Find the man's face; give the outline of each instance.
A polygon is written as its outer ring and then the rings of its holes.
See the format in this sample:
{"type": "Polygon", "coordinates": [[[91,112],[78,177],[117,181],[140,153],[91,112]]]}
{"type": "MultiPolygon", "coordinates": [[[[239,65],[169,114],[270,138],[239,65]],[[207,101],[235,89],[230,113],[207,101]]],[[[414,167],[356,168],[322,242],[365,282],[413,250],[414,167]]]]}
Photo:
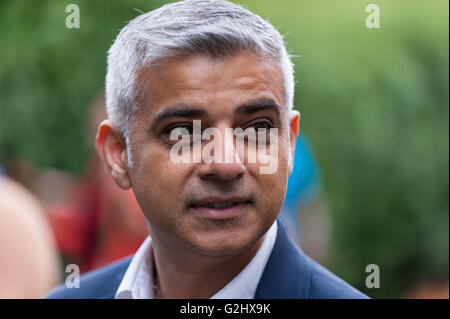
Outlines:
{"type": "MultiPolygon", "coordinates": [[[[192,55],[184,58],[159,60],[140,75],[141,87],[144,93],[141,99],[141,108],[135,115],[130,133],[128,146],[133,165],[128,170],[128,175],[137,200],[150,224],[150,231],[156,243],[162,243],[171,247],[182,246],[196,253],[214,256],[235,254],[250,246],[265,233],[275,220],[283,204],[289,172],[289,142],[294,146],[298,127],[298,116],[290,121],[284,103],[284,92],[281,71],[273,61],[259,59],[248,53],[239,53],[231,57],[216,59],[206,56],[192,55]],[[201,120],[202,129],[213,127],[225,135],[225,128],[278,128],[277,170],[272,174],[261,174],[259,162],[247,163],[236,155],[237,160],[232,163],[174,163],[170,155],[171,149],[176,142],[170,139],[170,133],[182,127],[189,130],[193,125],[193,120],[201,120]]],[[[209,141],[202,141],[201,148],[209,141]]],[[[233,146],[223,145],[224,149],[233,146]]]]}

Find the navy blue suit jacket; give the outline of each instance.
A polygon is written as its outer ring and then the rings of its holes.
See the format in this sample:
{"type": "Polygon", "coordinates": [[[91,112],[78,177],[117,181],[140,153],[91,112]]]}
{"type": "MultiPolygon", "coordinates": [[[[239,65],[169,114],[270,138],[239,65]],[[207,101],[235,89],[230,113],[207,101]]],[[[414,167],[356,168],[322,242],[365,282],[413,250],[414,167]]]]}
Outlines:
{"type": "MultiPolygon", "coordinates": [[[[368,298],[363,294],[327,270],[304,254],[293,242],[288,236],[280,221],[278,219],[278,229],[276,241],[257,288],[255,298],[260,299],[269,299],[284,298],[289,299],[306,298],[321,299],[368,298]]],[[[47,297],[64,299],[68,298],[83,299],[103,299],[114,298],[116,292],[127,269],[132,257],[128,257],[112,264],[80,276],[80,288],[67,288],[62,285],[53,290],[47,297]]]]}

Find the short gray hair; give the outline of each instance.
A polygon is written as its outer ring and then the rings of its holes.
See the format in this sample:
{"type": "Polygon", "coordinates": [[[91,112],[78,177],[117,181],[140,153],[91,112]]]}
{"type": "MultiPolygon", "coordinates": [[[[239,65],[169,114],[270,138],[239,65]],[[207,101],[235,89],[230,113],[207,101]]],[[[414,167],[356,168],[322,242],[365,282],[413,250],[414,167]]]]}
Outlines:
{"type": "Polygon", "coordinates": [[[121,31],[108,52],[108,63],[106,79],[106,104],[108,116],[124,135],[128,139],[132,118],[139,107],[140,90],[137,79],[141,71],[152,62],[162,58],[190,54],[205,54],[215,57],[224,57],[242,50],[246,50],[257,56],[276,60],[282,72],[285,95],[285,105],[290,111],[293,107],[294,81],[292,58],[287,51],[282,37],[275,27],[255,14],[240,6],[224,0],[186,0],[184,1],[167,4],[155,10],[140,15],[128,23],[121,31]]]}

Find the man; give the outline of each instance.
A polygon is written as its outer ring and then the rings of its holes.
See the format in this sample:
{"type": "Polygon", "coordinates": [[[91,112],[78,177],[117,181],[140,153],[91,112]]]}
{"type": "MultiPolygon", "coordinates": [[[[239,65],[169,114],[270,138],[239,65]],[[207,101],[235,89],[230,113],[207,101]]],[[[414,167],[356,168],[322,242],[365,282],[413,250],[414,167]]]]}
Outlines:
{"type": "Polygon", "coordinates": [[[365,296],[308,258],[291,242],[277,217],[285,197],[287,183],[292,167],[296,139],[299,132],[299,112],[292,110],[294,85],[293,68],[281,36],[272,25],[240,6],[224,1],[202,0],[188,0],[170,4],[137,17],[122,30],[109,51],[106,90],[108,119],[102,122],[97,133],[96,146],[107,171],[121,188],[133,190],[147,222],[150,235],[134,256],[83,276],[78,289],[59,288],[51,294],[50,298],[361,298],[365,296]],[[214,129],[207,134],[215,143],[212,149],[200,130],[214,129]],[[236,133],[230,137],[230,128],[236,133]]]}

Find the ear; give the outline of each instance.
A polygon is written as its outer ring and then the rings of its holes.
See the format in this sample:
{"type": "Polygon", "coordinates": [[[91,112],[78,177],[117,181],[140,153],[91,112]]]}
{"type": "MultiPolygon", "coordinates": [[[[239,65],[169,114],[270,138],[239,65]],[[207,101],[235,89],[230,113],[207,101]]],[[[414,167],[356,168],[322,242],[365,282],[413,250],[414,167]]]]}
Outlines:
{"type": "Polygon", "coordinates": [[[289,119],[290,133],[290,145],[289,150],[290,152],[289,157],[290,155],[289,162],[289,175],[290,175],[293,169],[293,165],[295,152],[296,143],[300,128],[300,112],[296,111],[297,110],[294,110],[290,111],[289,119]]]}
{"type": "Polygon", "coordinates": [[[99,126],[96,137],[96,148],[103,163],[105,169],[112,177],[117,185],[124,190],[131,188],[131,183],[128,174],[127,151],[125,141],[119,129],[109,120],[104,120],[99,126]]]}

